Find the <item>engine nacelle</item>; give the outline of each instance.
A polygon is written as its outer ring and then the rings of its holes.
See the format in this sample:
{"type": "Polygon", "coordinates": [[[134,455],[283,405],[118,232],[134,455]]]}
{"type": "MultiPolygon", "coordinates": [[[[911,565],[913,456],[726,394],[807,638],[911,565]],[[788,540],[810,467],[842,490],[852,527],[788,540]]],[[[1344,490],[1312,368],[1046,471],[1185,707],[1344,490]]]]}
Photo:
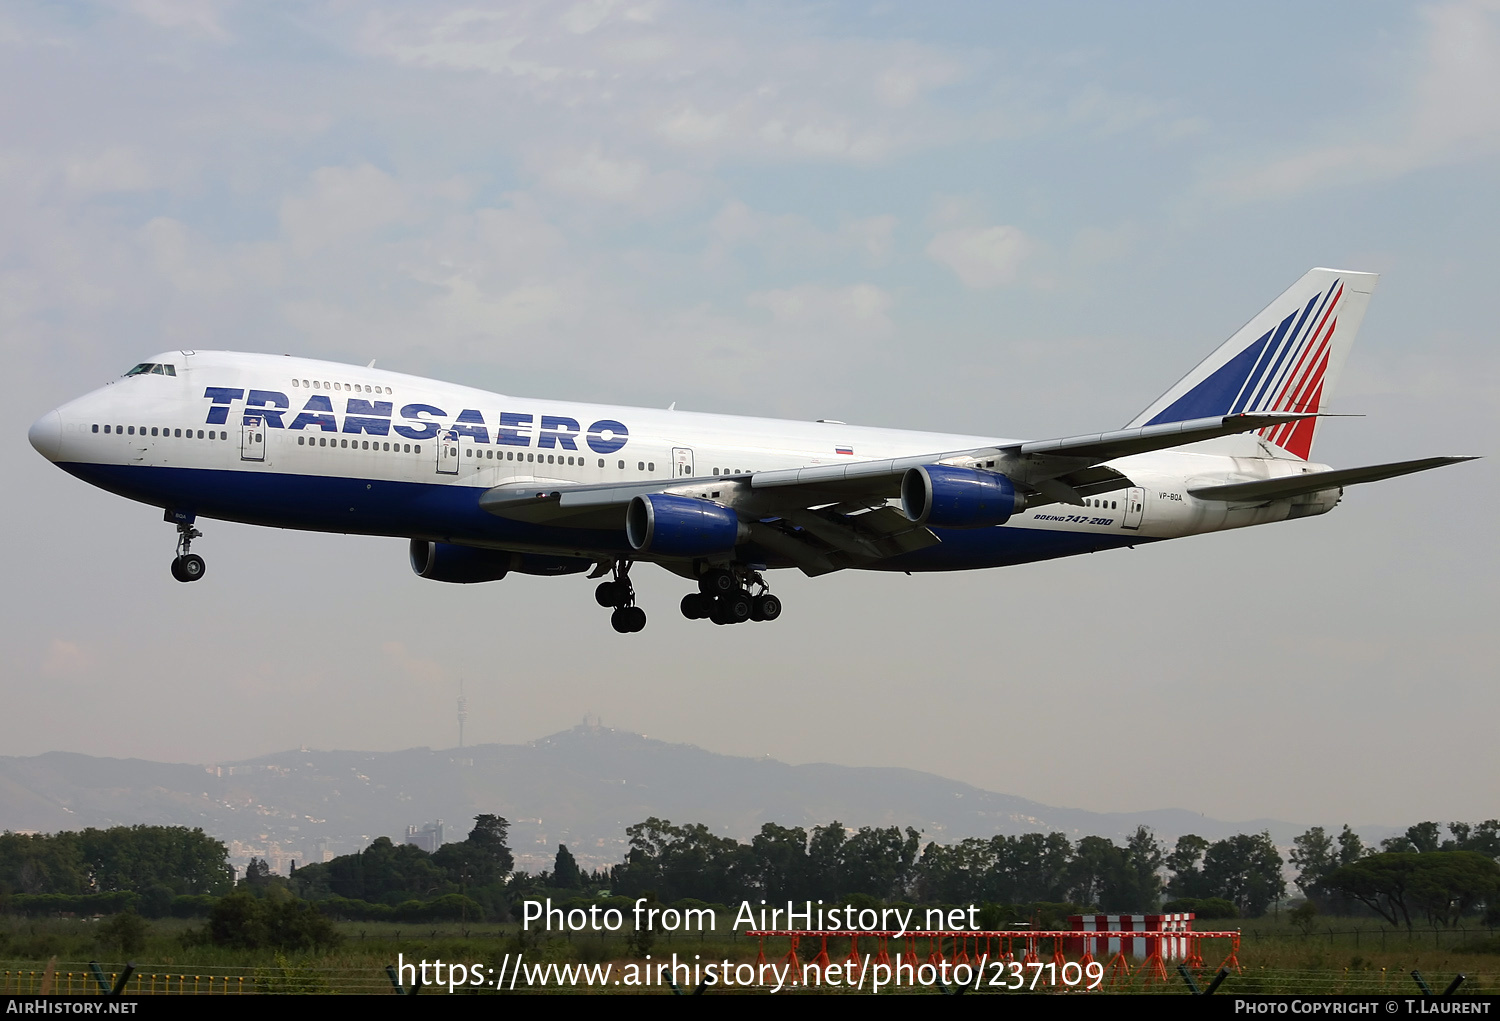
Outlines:
{"type": "Polygon", "coordinates": [[[485,549],[452,544],[413,539],[410,543],[410,562],[415,573],[424,579],[463,584],[500,580],[510,573],[548,576],[581,573],[594,566],[588,559],[485,549]]]}
{"type": "Polygon", "coordinates": [[[707,556],[731,552],[741,540],[743,529],[736,514],[729,508],[701,499],[663,494],[647,494],[634,497],[627,508],[626,537],[632,549],[669,556],[707,556]]]}
{"type": "Polygon", "coordinates": [[[978,528],[1002,524],[1025,507],[1024,496],[1017,493],[1011,479],[999,473],[941,465],[927,465],[909,469],[904,475],[901,486],[902,508],[907,517],[916,524],[947,528],[978,528]]]}

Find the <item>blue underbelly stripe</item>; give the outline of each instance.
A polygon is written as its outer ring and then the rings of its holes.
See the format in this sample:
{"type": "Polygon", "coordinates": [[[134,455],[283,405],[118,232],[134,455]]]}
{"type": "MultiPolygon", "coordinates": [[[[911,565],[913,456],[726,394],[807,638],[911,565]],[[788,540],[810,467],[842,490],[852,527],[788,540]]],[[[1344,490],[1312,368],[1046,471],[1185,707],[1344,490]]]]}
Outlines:
{"type": "MultiPolygon", "coordinates": [[[[136,465],[107,465],[63,462],[60,466],[79,478],[118,495],[151,505],[190,512],[203,517],[274,527],[330,532],[580,550],[607,556],[634,556],[624,537],[623,514],[619,530],[564,528],[513,521],[492,515],[479,508],[478,499],[485,489],[452,484],[230,470],[136,465]]],[[[935,530],[942,543],[871,565],[867,569],[902,571],[950,571],[1007,566],[1157,541],[1131,533],[1070,531],[1001,526],[976,529],[935,530]]],[[[781,558],[768,555],[761,562],[779,566],[792,566],[781,558]]]]}

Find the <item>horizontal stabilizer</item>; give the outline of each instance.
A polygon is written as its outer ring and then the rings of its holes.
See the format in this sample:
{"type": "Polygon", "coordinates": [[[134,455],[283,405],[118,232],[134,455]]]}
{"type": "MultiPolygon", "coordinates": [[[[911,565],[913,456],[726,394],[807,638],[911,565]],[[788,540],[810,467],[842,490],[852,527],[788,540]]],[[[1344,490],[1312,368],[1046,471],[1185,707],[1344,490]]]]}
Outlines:
{"type": "Polygon", "coordinates": [[[1285,499],[1360,483],[1374,482],[1474,459],[1462,456],[1445,456],[1379,465],[1294,475],[1255,481],[1188,489],[1189,494],[1201,500],[1229,501],[1255,501],[1285,499]]]}

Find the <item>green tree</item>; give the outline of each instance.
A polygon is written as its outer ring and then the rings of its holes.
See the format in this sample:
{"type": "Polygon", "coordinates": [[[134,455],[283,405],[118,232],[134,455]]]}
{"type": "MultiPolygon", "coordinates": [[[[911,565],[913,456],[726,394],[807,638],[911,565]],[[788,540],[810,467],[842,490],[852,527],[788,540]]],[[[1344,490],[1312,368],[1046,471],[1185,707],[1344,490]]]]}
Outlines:
{"type": "Polygon", "coordinates": [[[1345,823],[1337,840],[1339,848],[1337,859],[1339,866],[1350,864],[1365,856],[1368,852],[1359,836],[1345,823]]]}
{"type": "Polygon", "coordinates": [[[149,925],[133,911],[126,911],[113,916],[107,921],[100,924],[95,933],[95,941],[103,953],[119,952],[122,958],[128,958],[145,948],[149,925]]]}
{"type": "Polygon", "coordinates": [[[1209,840],[1194,834],[1184,834],[1178,838],[1173,850],[1166,858],[1165,863],[1172,875],[1168,885],[1168,891],[1173,899],[1191,898],[1196,899],[1211,896],[1200,865],[1207,849],[1211,846],[1209,840]]]}
{"type": "Polygon", "coordinates": [[[575,859],[564,844],[560,844],[555,859],[554,868],[549,878],[549,885],[565,889],[582,889],[582,876],[575,859]]]}
{"type": "Polygon", "coordinates": [[[862,827],[845,842],[841,850],[844,881],[843,894],[863,894],[881,900],[903,896],[918,855],[920,833],[909,826],[903,834],[899,827],[892,826],[887,828],[862,827]]]}
{"type": "Polygon", "coordinates": [[[1068,867],[1068,898],[1082,905],[1092,907],[1102,907],[1106,896],[1105,891],[1118,885],[1125,866],[1124,858],[1119,848],[1109,839],[1097,836],[1087,836],[1080,839],[1068,867]]]}
{"type": "Polygon", "coordinates": [[[1160,902],[1162,887],[1160,873],[1165,861],[1164,849],[1151,830],[1144,826],[1138,826],[1134,834],[1128,839],[1124,854],[1126,864],[1134,894],[1133,909],[1140,911],[1153,911],[1160,902]]]}
{"type": "Polygon", "coordinates": [[[332,923],[307,902],[293,899],[278,902],[256,898],[244,892],[237,892],[219,900],[210,913],[207,930],[210,941],[216,945],[248,950],[270,948],[291,951],[336,947],[342,940],[332,923]]]}
{"type": "Polygon", "coordinates": [[[1432,852],[1388,852],[1372,855],[1335,870],[1324,879],[1323,885],[1363,903],[1393,925],[1403,924],[1412,929],[1415,917],[1425,916],[1434,925],[1453,926],[1479,903],[1500,896],[1500,865],[1480,853],[1468,851],[1440,851],[1432,852]]]}
{"type": "Polygon", "coordinates": [[[502,879],[514,869],[514,858],[507,844],[509,823],[505,818],[491,814],[476,815],[474,828],[470,831],[467,841],[473,848],[491,880],[502,879]]]}
{"type": "Polygon", "coordinates": [[[1295,882],[1306,897],[1318,885],[1322,878],[1339,865],[1333,850],[1334,842],[1321,827],[1313,827],[1293,840],[1293,848],[1289,856],[1292,864],[1299,869],[1295,882]]]}
{"type": "Polygon", "coordinates": [[[808,883],[810,869],[807,832],[802,827],[788,828],[767,821],[751,842],[750,866],[752,882],[756,891],[768,899],[806,899],[813,895],[808,883]]]}
{"type": "Polygon", "coordinates": [[[1255,835],[1241,834],[1215,843],[1208,848],[1204,855],[1203,877],[1211,896],[1223,897],[1233,902],[1242,914],[1251,917],[1262,915],[1270,905],[1285,894],[1285,882],[1282,876],[1283,861],[1268,832],[1255,835]]]}
{"type": "Polygon", "coordinates": [[[815,827],[810,835],[807,852],[809,879],[812,888],[828,898],[836,897],[844,891],[846,879],[844,873],[844,846],[848,838],[847,830],[837,819],[826,825],[815,827]]]}

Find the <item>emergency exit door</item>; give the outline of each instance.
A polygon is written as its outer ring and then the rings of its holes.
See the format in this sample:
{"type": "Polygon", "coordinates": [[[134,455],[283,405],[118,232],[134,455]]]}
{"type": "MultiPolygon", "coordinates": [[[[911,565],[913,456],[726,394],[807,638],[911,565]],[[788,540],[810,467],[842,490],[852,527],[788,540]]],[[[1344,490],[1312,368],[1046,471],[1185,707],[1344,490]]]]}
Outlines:
{"type": "Polygon", "coordinates": [[[456,475],[458,471],[461,451],[457,433],[450,431],[446,431],[437,436],[437,456],[436,471],[440,474],[456,475]]]}
{"type": "Polygon", "coordinates": [[[241,433],[241,459],[247,461],[265,461],[265,430],[263,420],[260,416],[247,415],[243,417],[241,433]]]}

